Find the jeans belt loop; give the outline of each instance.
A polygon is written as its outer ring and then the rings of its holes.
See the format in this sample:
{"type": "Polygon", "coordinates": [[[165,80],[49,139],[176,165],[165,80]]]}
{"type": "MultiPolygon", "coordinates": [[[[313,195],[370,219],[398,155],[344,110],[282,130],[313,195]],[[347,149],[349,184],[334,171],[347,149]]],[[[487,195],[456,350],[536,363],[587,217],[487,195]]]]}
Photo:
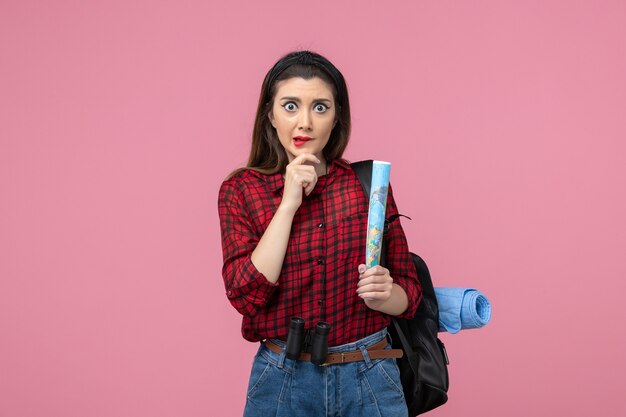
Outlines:
{"type": "Polygon", "coordinates": [[[365,346],[362,346],[359,348],[363,356],[363,359],[367,367],[367,368],[371,368],[373,365],[373,363],[369,356],[367,349],[365,346]]]}

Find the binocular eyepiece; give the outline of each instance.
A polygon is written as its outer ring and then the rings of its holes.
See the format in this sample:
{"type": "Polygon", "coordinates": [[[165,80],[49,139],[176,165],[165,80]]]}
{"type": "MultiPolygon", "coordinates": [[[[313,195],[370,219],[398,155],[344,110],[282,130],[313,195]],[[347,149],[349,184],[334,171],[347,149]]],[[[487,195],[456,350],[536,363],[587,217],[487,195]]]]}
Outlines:
{"type": "Polygon", "coordinates": [[[302,349],[305,335],[304,324],[305,323],[303,319],[299,317],[292,317],[290,321],[288,335],[286,345],[286,357],[290,359],[294,360],[298,359],[302,349]]]}
{"type": "Polygon", "coordinates": [[[290,359],[295,360],[299,358],[301,352],[310,350],[311,358],[311,362],[317,365],[322,365],[325,361],[328,354],[328,336],[331,326],[327,323],[321,321],[317,323],[313,332],[307,332],[304,328],[305,321],[299,317],[292,317],[290,321],[288,335],[286,345],[286,356],[290,359]]]}

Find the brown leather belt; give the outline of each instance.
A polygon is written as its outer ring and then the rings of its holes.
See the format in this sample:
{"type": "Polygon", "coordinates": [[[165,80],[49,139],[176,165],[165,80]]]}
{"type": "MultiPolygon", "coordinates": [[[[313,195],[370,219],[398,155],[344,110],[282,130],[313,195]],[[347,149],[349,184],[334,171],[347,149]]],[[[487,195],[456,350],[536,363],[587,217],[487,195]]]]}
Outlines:
{"type": "MultiPolygon", "coordinates": [[[[401,358],[404,352],[400,349],[384,349],[388,343],[386,339],[384,339],[379,342],[367,348],[369,359],[394,358],[401,358]]],[[[340,353],[329,353],[325,361],[322,365],[328,365],[362,361],[364,360],[363,353],[359,350],[340,353]]],[[[269,350],[279,354],[284,350],[270,340],[266,340],[265,343],[269,350]]],[[[301,353],[298,360],[306,361],[310,361],[311,357],[310,353],[301,353]]]]}

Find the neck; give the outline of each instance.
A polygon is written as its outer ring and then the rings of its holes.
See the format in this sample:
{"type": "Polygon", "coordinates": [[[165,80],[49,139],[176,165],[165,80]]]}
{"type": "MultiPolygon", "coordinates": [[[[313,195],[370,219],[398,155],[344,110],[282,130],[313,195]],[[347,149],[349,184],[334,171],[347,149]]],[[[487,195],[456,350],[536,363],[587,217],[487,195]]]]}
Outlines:
{"type": "Polygon", "coordinates": [[[326,175],[328,172],[328,168],[327,161],[320,157],[321,163],[315,166],[316,172],[317,175],[320,176],[326,175]]]}

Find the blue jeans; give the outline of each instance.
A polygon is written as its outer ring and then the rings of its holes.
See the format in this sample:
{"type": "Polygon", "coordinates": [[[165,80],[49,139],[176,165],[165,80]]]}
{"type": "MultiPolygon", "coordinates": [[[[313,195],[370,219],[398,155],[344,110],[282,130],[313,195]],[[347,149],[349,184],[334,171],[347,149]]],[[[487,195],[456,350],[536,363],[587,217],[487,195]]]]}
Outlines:
{"type": "Polygon", "coordinates": [[[362,350],[365,360],[356,362],[324,366],[318,366],[310,362],[292,360],[285,357],[284,342],[271,340],[284,349],[280,354],[272,352],[262,343],[254,360],[248,388],[244,417],[304,417],[308,416],[367,417],[406,417],[408,413],[405,402],[396,360],[392,358],[371,360],[365,349],[386,337],[386,328],[356,342],[329,348],[329,352],[345,352],[355,350],[362,350]]]}

